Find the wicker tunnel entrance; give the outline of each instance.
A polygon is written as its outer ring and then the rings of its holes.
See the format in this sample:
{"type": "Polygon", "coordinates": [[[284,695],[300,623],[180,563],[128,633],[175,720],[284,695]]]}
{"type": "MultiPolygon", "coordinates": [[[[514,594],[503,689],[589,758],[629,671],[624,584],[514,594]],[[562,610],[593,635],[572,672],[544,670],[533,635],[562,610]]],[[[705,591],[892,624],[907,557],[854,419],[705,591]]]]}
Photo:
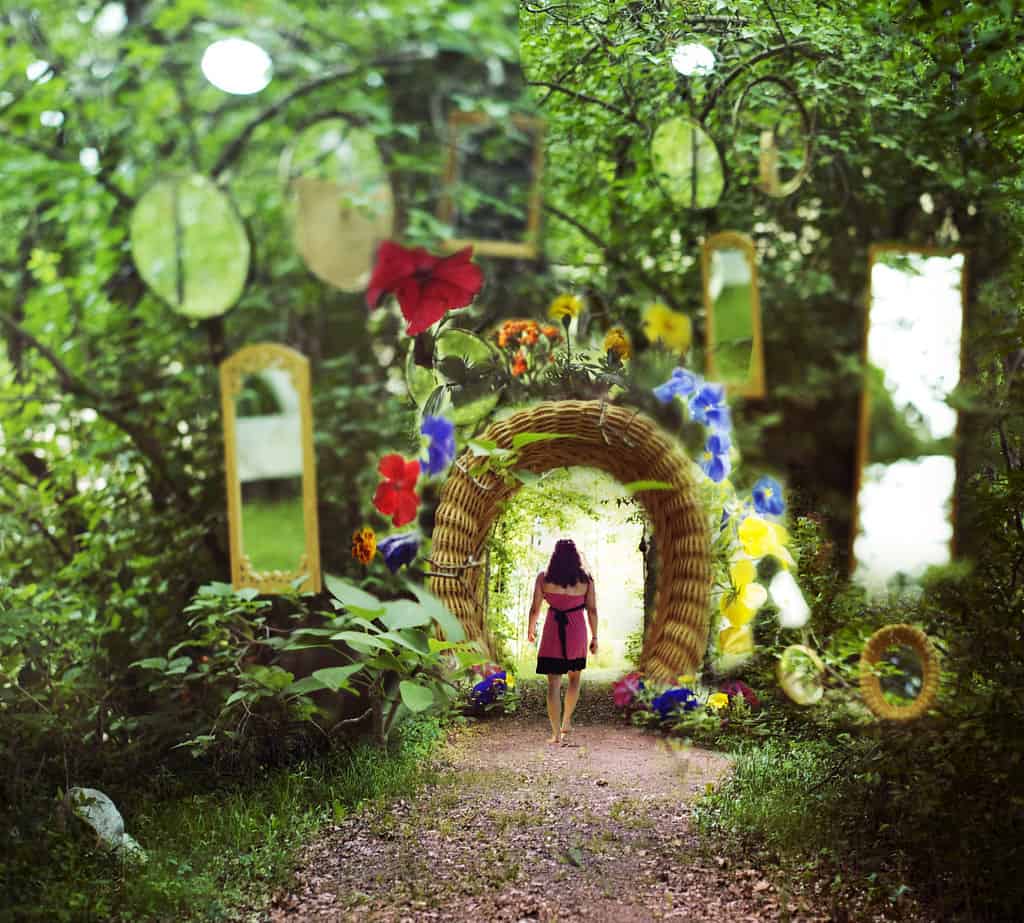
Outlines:
{"type": "MultiPolygon", "coordinates": [[[[573,437],[534,443],[520,449],[518,467],[537,473],[560,467],[586,466],[605,470],[623,484],[643,479],[669,482],[673,488],[636,492],[653,523],[658,561],[654,612],[644,645],[640,666],[652,678],[670,682],[681,673],[695,672],[703,659],[708,637],[708,603],[711,577],[709,533],[690,472],[691,463],[674,441],[647,416],[616,406],[595,401],[544,402],[491,425],[481,437],[511,449],[513,436],[522,433],[559,433],[573,437]]],[[[430,579],[430,589],[459,619],[470,639],[481,640],[490,652],[492,647],[485,620],[482,554],[492,524],[501,512],[503,502],[521,488],[489,473],[476,480],[461,469],[472,465],[470,452],[461,456],[444,486],[435,519],[432,554],[434,574],[430,579]]]]}

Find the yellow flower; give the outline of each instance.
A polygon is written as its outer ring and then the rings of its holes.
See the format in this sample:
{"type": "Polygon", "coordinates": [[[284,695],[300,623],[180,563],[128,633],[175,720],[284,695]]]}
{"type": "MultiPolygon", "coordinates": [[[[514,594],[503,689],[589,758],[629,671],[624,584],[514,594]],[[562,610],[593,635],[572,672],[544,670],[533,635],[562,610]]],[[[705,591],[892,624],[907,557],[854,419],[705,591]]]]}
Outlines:
{"type": "Polygon", "coordinates": [[[613,352],[622,360],[628,359],[632,353],[631,344],[622,327],[614,327],[609,330],[604,339],[603,346],[605,352],[613,352]]]}
{"type": "Polygon", "coordinates": [[[565,294],[557,297],[551,302],[548,312],[549,317],[555,320],[560,320],[564,318],[574,318],[578,316],[582,308],[582,301],[578,296],[565,294]]]}
{"type": "Polygon", "coordinates": [[[753,633],[749,625],[742,625],[723,629],[719,634],[719,646],[722,653],[727,654],[746,654],[753,651],[753,633]]]}
{"type": "Polygon", "coordinates": [[[351,554],[356,560],[364,565],[369,565],[376,553],[376,537],[373,528],[367,527],[356,531],[353,535],[351,545],[351,554]]]}
{"type": "Polygon", "coordinates": [[[744,552],[752,558],[759,558],[769,555],[776,558],[786,567],[795,563],[791,555],[784,546],[789,540],[788,532],[780,525],[766,521],[753,514],[746,517],[739,526],[738,535],[744,552]]]}
{"type": "Polygon", "coordinates": [[[727,694],[720,692],[711,695],[708,699],[707,705],[716,710],[720,710],[729,706],[729,698],[727,694]]]}
{"type": "Polygon", "coordinates": [[[508,672],[506,674],[506,686],[509,690],[515,688],[516,682],[514,673],[508,672]]]}
{"type": "Polygon", "coordinates": [[[677,685],[682,686],[688,686],[695,681],[695,675],[691,674],[682,674],[677,679],[677,685]]]}
{"type": "Polygon", "coordinates": [[[689,349],[692,338],[692,324],[689,316],[672,310],[662,303],[653,303],[644,311],[644,333],[652,343],[661,342],[676,352],[684,353],[689,349]]]}
{"type": "Polygon", "coordinates": [[[740,626],[748,624],[754,617],[756,613],[768,598],[767,590],[761,585],[756,583],[750,583],[743,586],[733,593],[723,593],[720,602],[720,610],[728,619],[731,626],[740,626]]]}

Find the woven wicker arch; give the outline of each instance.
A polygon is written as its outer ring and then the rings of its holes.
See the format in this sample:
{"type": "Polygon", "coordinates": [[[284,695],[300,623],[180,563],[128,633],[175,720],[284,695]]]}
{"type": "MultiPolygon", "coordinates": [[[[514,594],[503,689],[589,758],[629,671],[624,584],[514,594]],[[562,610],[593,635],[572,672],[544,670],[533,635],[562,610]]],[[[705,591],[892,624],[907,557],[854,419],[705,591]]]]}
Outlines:
{"type": "MultiPolygon", "coordinates": [[[[651,678],[670,681],[682,673],[694,672],[703,660],[709,632],[708,607],[711,574],[709,530],[690,471],[693,465],[671,437],[664,433],[652,419],[633,411],[595,401],[560,401],[539,404],[491,425],[482,436],[510,449],[515,434],[531,432],[562,433],[575,437],[534,443],[520,450],[518,466],[539,474],[557,467],[586,465],[604,470],[624,484],[643,479],[669,482],[673,489],[640,491],[635,495],[649,513],[655,530],[658,572],[654,614],[644,644],[641,666],[651,678]]],[[[472,463],[468,453],[454,466],[441,495],[434,526],[430,588],[460,620],[470,638],[480,640],[492,654],[492,641],[486,627],[482,559],[489,532],[505,501],[519,489],[519,483],[507,484],[493,473],[476,480],[463,471],[472,463]]]]}

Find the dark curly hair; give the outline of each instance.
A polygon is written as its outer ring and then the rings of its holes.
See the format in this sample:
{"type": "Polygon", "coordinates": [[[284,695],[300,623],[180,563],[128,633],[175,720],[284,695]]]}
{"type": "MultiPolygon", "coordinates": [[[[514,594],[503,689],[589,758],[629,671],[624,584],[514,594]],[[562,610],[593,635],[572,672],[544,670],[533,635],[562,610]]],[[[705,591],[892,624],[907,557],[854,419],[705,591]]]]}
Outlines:
{"type": "Polygon", "coordinates": [[[580,555],[573,541],[569,539],[563,539],[557,541],[545,573],[545,581],[560,586],[566,587],[575,585],[579,583],[589,583],[591,578],[584,568],[580,555]]]}

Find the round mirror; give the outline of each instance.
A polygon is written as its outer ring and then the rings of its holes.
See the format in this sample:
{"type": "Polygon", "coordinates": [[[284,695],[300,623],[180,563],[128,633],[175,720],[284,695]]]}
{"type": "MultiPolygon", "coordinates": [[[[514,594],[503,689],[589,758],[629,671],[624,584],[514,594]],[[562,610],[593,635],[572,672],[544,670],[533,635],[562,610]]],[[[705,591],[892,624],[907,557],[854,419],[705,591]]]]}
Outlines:
{"type": "Polygon", "coordinates": [[[234,305],[243,291],[249,270],[250,246],[243,224],[227,196],[208,178],[198,175],[165,179],[154,184],[137,203],[131,216],[130,231],[132,255],[140,275],[152,291],[178,312],[191,318],[204,319],[222,314],[234,305]]]}
{"type": "Polygon", "coordinates": [[[457,426],[470,425],[478,422],[495,408],[500,397],[500,389],[493,389],[489,382],[491,376],[486,367],[497,361],[497,353],[489,343],[477,335],[463,330],[449,329],[442,332],[434,343],[433,368],[429,370],[415,363],[414,350],[410,347],[406,362],[406,382],[411,396],[418,406],[422,407],[438,387],[444,385],[452,407],[451,419],[457,426]]]}
{"type": "Polygon", "coordinates": [[[777,677],[784,692],[794,702],[801,705],[809,705],[818,702],[824,694],[824,665],[816,653],[808,647],[801,645],[791,645],[784,650],[777,665],[777,677]]]}
{"type": "Polygon", "coordinates": [[[666,195],[675,203],[688,208],[703,209],[714,207],[721,197],[725,184],[724,165],[715,143],[697,122],[687,117],[677,116],[665,120],[655,129],[650,146],[655,176],[666,195]]]}
{"type": "Polygon", "coordinates": [[[375,252],[380,242],[391,236],[394,222],[394,202],[389,177],[372,132],[352,127],[341,118],[319,121],[303,131],[282,157],[281,172],[291,197],[293,230],[296,247],[310,271],[320,279],[341,290],[353,292],[363,290],[369,281],[375,252]]]}
{"type": "Polygon", "coordinates": [[[783,197],[792,193],[803,183],[810,171],[812,128],[809,117],[794,87],[786,81],[773,77],[762,77],[746,87],[738,100],[734,113],[734,130],[745,154],[756,152],[758,167],[758,187],[769,196],[783,197]]]}
{"type": "Polygon", "coordinates": [[[891,720],[911,720],[923,715],[934,702],[938,690],[939,668],[934,648],[926,635],[918,629],[908,625],[889,625],[878,630],[866,643],[860,662],[860,687],[866,703],[871,711],[878,716],[891,720]]]}

